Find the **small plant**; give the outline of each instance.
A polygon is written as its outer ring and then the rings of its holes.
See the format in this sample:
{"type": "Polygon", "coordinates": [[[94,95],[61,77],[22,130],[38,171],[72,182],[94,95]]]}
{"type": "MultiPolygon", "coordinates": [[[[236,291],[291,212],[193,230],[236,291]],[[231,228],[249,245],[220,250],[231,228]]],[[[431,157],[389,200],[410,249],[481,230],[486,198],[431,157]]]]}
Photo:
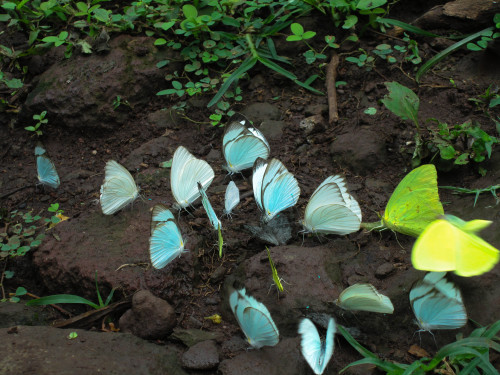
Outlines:
{"type": "Polygon", "coordinates": [[[476,204],[480,194],[484,192],[491,192],[491,193],[495,199],[497,206],[499,202],[500,204],[500,196],[499,198],[496,192],[498,188],[499,189],[500,189],[500,185],[493,185],[488,187],[480,189],[470,189],[451,186],[440,186],[440,188],[452,190],[453,195],[454,194],[475,194],[475,197],[473,206],[474,208],[476,204]]]}
{"type": "MultiPolygon", "coordinates": [[[[27,294],[27,290],[23,287],[18,287],[15,292],[16,293],[11,293],[9,298],[6,298],[5,294],[0,301],[0,302],[4,302],[8,301],[13,303],[17,303],[20,301],[20,297],[21,297],[27,294]]],[[[1,283],[0,286],[2,286],[2,293],[3,291],[3,286],[1,283]]]]}
{"type": "Polygon", "coordinates": [[[97,310],[108,306],[114,294],[115,288],[113,288],[105,301],[103,301],[99,290],[97,279],[97,270],[95,276],[96,291],[98,299],[98,304],[76,295],[66,294],[55,295],[43,297],[29,301],[25,304],[28,306],[36,306],[53,304],[66,303],[84,304],[88,305],[97,310]]]}
{"type": "Polygon", "coordinates": [[[44,233],[36,234],[38,228],[35,224],[42,218],[38,215],[32,216],[31,212],[22,213],[22,212],[15,210],[5,217],[4,218],[0,217],[5,223],[6,230],[4,233],[0,233],[0,258],[20,256],[24,256],[30,250],[39,246],[45,236],[44,233]]]}
{"type": "Polygon", "coordinates": [[[113,110],[117,110],[122,104],[130,108],[132,108],[131,107],[130,103],[126,100],[124,100],[120,97],[122,96],[117,95],[115,99],[114,99],[112,104],[113,106],[113,110]]]}
{"type": "Polygon", "coordinates": [[[6,78],[4,72],[0,71],[0,83],[1,83],[5,84],[6,87],[10,89],[18,89],[22,87],[23,87],[23,83],[20,79],[14,78],[10,79],[6,78]]]}
{"type": "Polygon", "coordinates": [[[48,119],[44,119],[47,113],[47,111],[43,111],[38,115],[33,115],[33,119],[37,121],[39,121],[34,125],[36,126],[31,126],[25,127],[25,131],[26,130],[33,132],[38,136],[41,136],[43,133],[41,129],[40,130],[41,125],[48,123],[48,119]]]}
{"type": "Polygon", "coordinates": [[[354,339],[345,328],[339,325],[337,327],[341,335],[348,341],[350,345],[365,358],[350,364],[340,371],[342,375],[348,368],[359,365],[372,365],[392,375],[423,375],[432,372],[436,373],[457,374],[467,373],[472,374],[499,374],[490,361],[490,349],[500,353],[500,340],[498,336],[500,329],[500,320],[490,326],[477,328],[473,331],[469,337],[465,338],[460,334],[456,336],[456,341],[443,347],[431,358],[425,357],[417,360],[410,364],[403,364],[381,359],[375,354],[365,348],[354,339]]]}
{"type": "Polygon", "coordinates": [[[357,64],[358,67],[364,67],[367,71],[371,71],[374,67],[375,58],[369,55],[368,52],[361,48],[358,50],[362,53],[357,57],[351,56],[346,57],[346,61],[348,61],[357,64]]]}

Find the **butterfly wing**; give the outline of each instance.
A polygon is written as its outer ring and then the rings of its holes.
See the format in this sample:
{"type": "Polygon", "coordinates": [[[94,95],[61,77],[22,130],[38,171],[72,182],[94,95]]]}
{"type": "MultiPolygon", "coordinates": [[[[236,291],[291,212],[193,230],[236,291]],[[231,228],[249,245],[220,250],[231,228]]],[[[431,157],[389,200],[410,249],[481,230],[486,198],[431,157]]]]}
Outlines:
{"type": "Polygon", "coordinates": [[[318,208],[307,216],[304,217],[303,225],[308,232],[344,235],[358,231],[360,227],[360,219],[352,210],[345,206],[336,204],[330,204],[318,208]]]}
{"type": "Polygon", "coordinates": [[[325,355],[323,346],[318,332],[314,324],[309,319],[305,318],[300,322],[298,332],[301,336],[301,350],[302,354],[315,374],[319,375],[322,374],[326,366],[324,359],[325,355]]]}
{"type": "Polygon", "coordinates": [[[224,214],[229,215],[230,215],[233,209],[239,204],[240,200],[239,190],[234,181],[231,181],[228,185],[226,189],[225,196],[225,207],[224,214]]]}
{"type": "Polygon", "coordinates": [[[253,167],[253,171],[252,182],[254,195],[257,205],[262,212],[264,210],[262,200],[262,193],[263,181],[264,175],[266,171],[268,163],[262,158],[258,158],[255,162],[253,167]]]}
{"type": "Polygon", "coordinates": [[[297,181],[293,175],[289,173],[282,163],[276,159],[273,159],[269,164],[263,178],[262,193],[263,217],[263,221],[267,222],[274,218],[278,213],[296,204],[300,195],[300,189],[297,181]]]}
{"type": "Polygon", "coordinates": [[[208,216],[211,223],[215,229],[216,230],[218,230],[222,228],[221,223],[216,214],[211,204],[205,191],[202,187],[201,183],[198,183],[198,186],[199,192],[202,198],[202,204],[208,216]]]}
{"type": "Polygon", "coordinates": [[[156,204],[153,208],[152,212],[151,223],[151,233],[152,233],[154,229],[158,224],[158,223],[165,222],[169,220],[174,220],[174,217],[170,210],[164,205],[162,204],[156,204]]]}
{"type": "Polygon", "coordinates": [[[100,201],[103,214],[110,215],[120,210],[132,202],[138,197],[139,193],[138,189],[132,176],[125,168],[115,161],[113,160],[107,162],[105,169],[105,177],[103,185],[101,187],[100,201]]]}
{"type": "Polygon", "coordinates": [[[323,373],[325,369],[333,354],[334,348],[334,338],[336,331],[336,324],[334,319],[330,318],[326,334],[325,343],[324,357],[323,362],[324,360],[323,373]]]}
{"type": "Polygon", "coordinates": [[[439,199],[437,184],[437,174],[434,165],[427,164],[413,170],[399,183],[388,202],[382,221],[386,227],[398,232],[416,237],[424,230],[426,226],[444,213],[442,205],[439,199]]]}
{"type": "Polygon", "coordinates": [[[239,137],[224,148],[224,152],[227,163],[227,169],[232,172],[238,172],[252,167],[256,159],[259,158],[267,159],[270,151],[266,144],[261,139],[256,137],[252,134],[239,137]]]}
{"type": "Polygon", "coordinates": [[[466,232],[457,227],[447,220],[436,220],[428,226],[418,238],[414,245],[412,252],[412,261],[413,265],[416,269],[432,271],[453,271],[459,275],[464,276],[474,276],[490,271],[499,260],[499,251],[476,235],[471,233],[466,232]]]}
{"type": "Polygon", "coordinates": [[[361,311],[366,311],[392,314],[394,310],[392,303],[388,297],[379,293],[373,285],[369,284],[354,284],[343,291],[336,302],[338,306],[346,310],[361,311]]]}
{"type": "Polygon", "coordinates": [[[151,262],[154,268],[159,269],[163,268],[174,259],[182,254],[184,247],[184,243],[179,229],[173,220],[174,219],[169,219],[167,222],[161,223],[156,226],[150,238],[150,256],[151,262]]]}
{"type": "Polygon", "coordinates": [[[46,151],[43,145],[39,142],[38,142],[35,148],[35,156],[39,156],[45,154],[46,152],[46,151]]]}
{"type": "Polygon", "coordinates": [[[180,207],[185,208],[194,202],[199,196],[199,191],[196,183],[200,182],[204,190],[208,187],[214,178],[214,171],[206,161],[196,158],[187,151],[183,146],[179,146],[175,152],[173,158],[171,172],[171,190],[174,197],[180,207]]]}
{"type": "Polygon", "coordinates": [[[415,284],[410,293],[410,302],[420,328],[427,331],[431,331],[437,329],[454,329],[459,328],[466,324],[467,320],[467,316],[460,293],[454,284],[444,279],[445,272],[431,272],[426,275],[423,280],[415,284]]]}
{"type": "Polygon", "coordinates": [[[58,174],[54,165],[52,161],[46,156],[45,152],[37,156],[37,172],[39,181],[43,184],[51,187],[57,189],[60,184],[60,180],[58,174]]]}
{"type": "Polygon", "coordinates": [[[250,345],[258,349],[264,346],[275,346],[279,341],[279,332],[266,307],[252,297],[247,295],[245,289],[233,290],[230,295],[230,306],[236,318],[250,345]]]}

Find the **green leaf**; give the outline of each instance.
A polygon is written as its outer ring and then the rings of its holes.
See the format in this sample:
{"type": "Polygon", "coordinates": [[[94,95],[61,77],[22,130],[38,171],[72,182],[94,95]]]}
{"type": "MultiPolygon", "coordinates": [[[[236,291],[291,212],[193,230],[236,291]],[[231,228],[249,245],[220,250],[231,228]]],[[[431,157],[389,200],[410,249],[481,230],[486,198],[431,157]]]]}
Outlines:
{"type": "Polygon", "coordinates": [[[167,161],[165,161],[160,163],[159,166],[161,168],[170,168],[172,165],[172,159],[171,159],[167,161]]]}
{"type": "Polygon", "coordinates": [[[16,9],[16,4],[12,2],[5,2],[0,6],[3,8],[8,10],[12,10],[16,9]]]}
{"type": "Polygon", "coordinates": [[[183,85],[178,81],[172,81],[172,85],[174,89],[178,90],[182,89],[183,85]]]}
{"type": "Polygon", "coordinates": [[[495,98],[491,99],[489,104],[489,108],[492,108],[500,104],[500,96],[497,95],[495,98]]]}
{"type": "Polygon", "coordinates": [[[350,16],[347,16],[345,21],[342,27],[344,29],[349,29],[356,25],[358,21],[358,20],[357,16],[353,15],[348,15],[350,16]]]}
{"type": "Polygon", "coordinates": [[[182,8],[183,13],[187,20],[188,19],[194,19],[198,16],[198,12],[197,10],[193,5],[189,4],[185,4],[182,8]]]}
{"type": "Polygon", "coordinates": [[[316,32],[312,31],[306,31],[302,36],[302,37],[304,40],[313,38],[316,34],[316,32]]]}
{"type": "Polygon", "coordinates": [[[383,97],[382,103],[392,112],[404,120],[411,119],[419,130],[418,118],[419,102],[419,98],[413,91],[397,82],[386,82],[385,84],[390,94],[383,97]]]}
{"type": "Polygon", "coordinates": [[[357,9],[363,10],[367,10],[379,7],[383,5],[388,1],[386,0],[360,0],[356,6],[357,9]]]}
{"type": "Polygon", "coordinates": [[[4,271],[4,276],[6,279],[10,279],[14,276],[15,272],[13,271],[8,270],[4,271]]]}
{"type": "Polygon", "coordinates": [[[15,292],[16,296],[22,296],[27,294],[27,290],[23,287],[18,287],[15,292]]]}
{"type": "Polygon", "coordinates": [[[453,159],[455,156],[456,152],[453,146],[449,145],[445,146],[445,147],[437,145],[440,151],[440,155],[442,159],[447,160],[453,159]]]}
{"type": "Polygon", "coordinates": [[[372,107],[368,107],[370,108],[365,109],[364,113],[370,115],[375,115],[377,112],[376,108],[372,107]]]}
{"type": "Polygon", "coordinates": [[[54,304],[64,303],[87,304],[95,309],[99,309],[98,305],[82,297],[76,295],[64,294],[60,294],[58,295],[54,295],[32,300],[26,303],[27,306],[36,306],[54,304]]]}
{"type": "Polygon", "coordinates": [[[469,161],[469,153],[465,153],[457,157],[457,158],[454,163],[458,165],[464,165],[468,163],[469,161]]]}
{"type": "Polygon", "coordinates": [[[154,45],[159,46],[166,44],[168,42],[163,38],[158,38],[154,41],[154,45]]]}
{"type": "Polygon", "coordinates": [[[296,41],[300,41],[304,39],[300,36],[296,35],[289,35],[288,37],[287,35],[286,41],[291,41],[289,42],[296,41]]]}
{"type": "Polygon", "coordinates": [[[292,23],[290,26],[290,28],[293,34],[301,36],[304,32],[303,26],[301,24],[297,23],[292,23]]]}

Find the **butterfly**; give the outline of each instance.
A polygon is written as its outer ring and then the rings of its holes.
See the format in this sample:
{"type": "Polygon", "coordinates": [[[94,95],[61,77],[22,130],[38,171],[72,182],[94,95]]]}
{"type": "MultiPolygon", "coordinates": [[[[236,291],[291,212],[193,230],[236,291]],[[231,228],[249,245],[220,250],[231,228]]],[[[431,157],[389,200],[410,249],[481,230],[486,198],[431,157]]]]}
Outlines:
{"type": "Polygon", "coordinates": [[[240,200],[239,192],[238,188],[234,182],[235,181],[231,181],[228,185],[226,189],[225,196],[225,207],[224,214],[228,216],[230,216],[233,209],[239,204],[240,200]]]}
{"type": "Polygon", "coordinates": [[[257,158],[267,159],[270,152],[270,148],[269,144],[261,132],[250,124],[247,118],[241,114],[237,113],[230,118],[228,125],[226,125],[223,140],[223,152],[227,165],[223,167],[231,173],[236,173],[253,166],[257,158]]]}
{"type": "Polygon", "coordinates": [[[253,236],[258,238],[264,241],[277,246],[284,245],[288,242],[292,236],[291,233],[291,226],[288,219],[283,215],[277,215],[279,216],[272,220],[268,223],[262,226],[258,226],[244,225],[244,228],[248,230],[253,236]]]}
{"type": "Polygon", "coordinates": [[[174,220],[173,214],[167,209],[160,212],[161,217],[155,215],[155,209],[153,209],[152,223],[157,222],[158,224],[153,228],[151,236],[149,249],[152,266],[157,269],[164,268],[169,263],[184,252],[184,243],[179,229],[174,220]]]}
{"type": "Polygon", "coordinates": [[[179,146],[176,150],[173,157],[171,171],[171,191],[177,203],[178,208],[185,208],[193,203],[200,195],[197,183],[201,184],[203,189],[208,188],[214,177],[214,172],[210,165],[205,161],[194,157],[184,146],[179,146]]]}
{"type": "Polygon", "coordinates": [[[359,230],[361,222],[361,211],[358,203],[352,196],[348,194],[344,179],[339,175],[326,178],[319,186],[312,195],[307,205],[302,223],[307,233],[321,233],[343,235],[351,233],[359,230]]]}
{"type": "Polygon", "coordinates": [[[200,182],[197,183],[202,200],[202,204],[208,216],[211,223],[215,230],[220,230],[218,229],[222,228],[221,223],[216,214],[209,200],[207,195],[200,182]]]}
{"type": "Polygon", "coordinates": [[[436,329],[455,329],[464,326],[467,322],[467,316],[460,292],[455,285],[444,278],[446,272],[430,272],[421,281],[417,282],[410,292],[409,297],[413,311],[417,319],[417,323],[422,330],[430,332],[436,329]]]}
{"type": "Polygon", "coordinates": [[[128,171],[128,170],[114,160],[111,160],[106,163],[105,170],[105,178],[100,191],[100,201],[103,214],[110,215],[120,210],[135,200],[139,195],[139,191],[132,176],[128,171]]]}
{"type": "Polygon", "coordinates": [[[293,206],[297,203],[300,193],[300,189],[297,181],[294,177],[279,160],[273,159],[269,162],[259,158],[255,162],[253,169],[253,177],[252,177],[254,196],[258,206],[263,214],[262,219],[265,224],[276,216],[281,211],[293,206]]]}
{"type": "Polygon", "coordinates": [[[490,271],[499,260],[500,251],[479,237],[476,233],[493,223],[491,221],[481,220],[474,220],[466,222],[452,215],[445,215],[442,219],[436,220],[426,227],[422,234],[417,238],[412,251],[412,262],[415,269],[431,271],[452,271],[461,276],[474,276],[490,271]]]}
{"type": "Polygon", "coordinates": [[[382,226],[401,233],[412,236],[417,237],[425,228],[429,224],[438,217],[444,214],[444,211],[438,195],[437,178],[437,173],[434,165],[430,164],[425,164],[413,170],[407,175],[403,179],[396,188],[389,200],[382,218],[382,226]]]}
{"type": "Polygon", "coordinates": [[[355,284],[345,289],[340,295],[338,299],[334,301],[338,306],[346,310],[357,311],[367,311],[379,313],[385,313],[392,314],[394,310],[391,300],[386,296],[379,293],[373,285],[369,284],[355,284]]]}
{"type": "Polygon", "coordinates": [[[229,298],[229,304],[242,330],[246,337],[249,344],[254,348],[258,349],[264,346],[274,346],[278,344],[279,340],[279,332],[267,308],[261,303],[254,298],[246,294],[245,288],[237,290],[231,288],[229,298]]]}
{"type": "Polygon", "coordinates": [[[157,204],[153,207],[152,211],[151,224],[151,233],[152,233],[155,227],[160,223],[165,222],[169,220],[174,220],[174,217],[170,210],[164,205],[162,204],[157,204]]]}
{"type": "Polygon", "coordinates": [[[302,354],[315,374],[320,375],[324,372],[329,361],[330,360],[334,350],[334,336],[336,332],[336,325],[334,319],[330,317],[325,340],[321,341],[319,334],[314,324],[309,319],[305,318],[300,322],[298,332],[301,336],[301,348],[302,354]]]}
{"type": "Polygon", "coordinates": [[[55,167],[53,163],[46,154],[46,151],[42,145],[38,144],[35,148],[35,152],[37,167],[37,173],[39,182],[44,185],[57,189],[60,185],[60,180],[57,172],[55,167]]]}

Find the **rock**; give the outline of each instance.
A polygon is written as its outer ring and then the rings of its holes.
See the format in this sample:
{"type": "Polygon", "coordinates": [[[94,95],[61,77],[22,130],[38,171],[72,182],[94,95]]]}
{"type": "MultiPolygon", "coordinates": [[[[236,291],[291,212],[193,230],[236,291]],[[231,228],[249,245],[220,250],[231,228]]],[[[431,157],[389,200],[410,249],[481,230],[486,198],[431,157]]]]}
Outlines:
{"type": "Polygon", "coordinates": [[[184,329],[176,327],[174,331],[170,337],[171,339],[175,339],[181,341],[185,346],[191,347],[196,344],[204,341],[211,340],[221,340],[223,335],[219,332],[212,332],[204,331],[197,329],[184,329]]]}
{"type": "Polygon", "coordinates": [[[388,262],[381,265],[377,268],[375,272],[375,276],[378,278],[383,278],[387,276],[394,271],[394,266],[392,263],[388,263],[388,262]]]}
{"type": "Polygon", "coordinates": [[[207,340],[196,344],[186,351],[182,356],[181,362],[183,367],[188,369],[195,370],[207,370],[212,369],[217,367],[219,363],[219,354],[215,342],[211,340],[207,340]]]}
{"type": "Polygon", "coordinates": [[[306,136],[323,131],[324,129],[325,131],[325,122],[323,117],[321,114],[317,114],[306,118],[302,120],[299,124],[299,126],[304,132],[306,136]]]}
{"type": "MultiPolygon", "coordinates": [[[[128,111],[120,107],[114,111],[113,102],[118,95],[133,107],[147,104],[164,85],[164,72],[156,67],[157,62],[176,52],[170,49],[157,49],[154,45],[154,38],[142,37],[135,37],[123,34],[110,41],[111,52],[105,54],[77,55],[54,64],[41,75],[37,85],[29,94],[23,108],[21,122],[31,122],[33,114],[47,110],[50,124],[78,128],[116,128],[128,120],[128,111]],[[138,45],[143,52],[137,54],[138,45]]],[[[168,67],[176,71],[174,66],[168,67]]]]}
{"type": "Polygon", "coordinates": [[[347,167],[355,174],[359,174],[365,176],[373,173],[373,171],[382,166],[387,159],[386,152],[386,137],[382,132],[373,130],[368,128],[362,128],[356,132],[351,132],[339,135],[330,146],[329,150],[334,162],[347,167]]]}
{"type": "Polygon", "coordinates": [[[286,124],[282,121],[274,120],[264,120],[261,124],[259,130],[263,133],[267,140],[274,140],[281,139],[285,125],[286,124]]]}
{"type": "Polygon", "coordinates": [[[134,295],[132,301],[132,308],[123,314],[119,321],[120,329],[124,332],[130,332],[139,337],[146,339],[159,339],[164,338],[170,334],[177,323],[174,309],[165,301],[152,295],[149,291],[141,290],[134,295]]]}
{"type": "Polygon", "coordinates": [[[44,325],[48,323],[49,318],[47,309],[39,307],[28,307],[23,302],[17,303],[2,302],[0,305],[0,328],[5,328],[18,325],[44,325]]]}
{"type": "Polygon", "coordinates": [[[224,375],[238,375],[242,374],[249,375],[280,375],[284,374],[291,375],[305,375],[311,373],[309,368],[300,351],[300,342],[297,337],[284,339],[274,347],[267,347],[257,350],[249,350],[233,358],[222,361],[219,367],[219,372],[224,375]]]}
{"type": "Polygon", "coordinates": [[[147,156],[155,158],[161,154],[166,154],[169,146],[173,143],[168,137],[157,137],[143,144],[139,147],[131,152],[126,159],[122,163],[126,168],[130,170],[134,170],[138,168],[140,164],[144,162],[147,156]]]}
{"type": "Polygon", "coordinates": [[[281,115],[281,111],[275,106],[271,104],[267,103],[254,103],[247,106],[241,113],[248,117],[252,122],[259,123],[268,120],[276,120],[274,121],[280,120],[281,115]]]}
{"type": "Polygon", "coordinates": [[[49,327],[37,327],[17,326],[15,330],[0,329],[0,341],[4,350],[0,359],[0,367],[2,374],[48,374],[71,375],[103,374],[116,375],[120,374],[157,375],[186,375],[177,360],[177,349],[171,345],[159,346],[140,339],[130,334],[92,332],[78,329],[60,329],[49,327]],[[77,336],[74,340],[68,338],[69,332],[76,332],[77,336]]]}

